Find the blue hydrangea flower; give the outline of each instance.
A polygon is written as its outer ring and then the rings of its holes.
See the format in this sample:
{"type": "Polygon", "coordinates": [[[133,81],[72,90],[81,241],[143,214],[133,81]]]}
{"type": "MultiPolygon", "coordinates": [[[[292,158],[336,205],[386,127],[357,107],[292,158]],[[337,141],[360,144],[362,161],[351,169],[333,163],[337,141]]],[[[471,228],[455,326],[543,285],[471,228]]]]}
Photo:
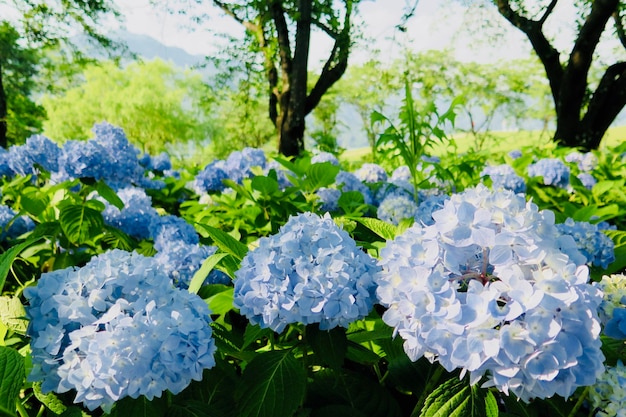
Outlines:
{"type": "Polygon", "coordinates": [[[193,244],[187,243],[181,240],[162,240],[161,238],[158,253],[153,256],[156,262],[160,265],[177,287],[187,289],[193,276],[198,270],[206,259],[216,251],[217,246],[206,246],[199,244],[193,244]]]}
{"type": "Polygon", "coordinates": [[[560,234],[571,236],[574,240],[578,249],[585,257],[588,264],[601,267],[605,269],[615,260],[614,247],[614,242],[594,224],[586,222],[578,222],[568,218],[564,223],[555,225],[560,234]]]}
{"type": "Polygon", "coordinates": [[[375,288],[374,280],[379,271],[375,260],[359,248],[351,237],[334,223],[328,215],[321,217],[311,213],[304,213],[290,218],[276,235],[261,238],[258,242],[258,247],[250,251],[242,260],[241,267],[236,273],[234,296],[234,305],[254,324],[280,332],[290,323],[319,323],[320,329],[330,329],[337,326],[346,327],[352,322],[367,315],[372,307],[375,288]]]}
{"type": "Polygon", "coordinates": [[[0,240],[11,239],[15,238],[34,229],[35,225],[32,219],[27,216],[19,216],[11,207],[1,204],[0,205],[0,240]]]}
{"type": "Polygon", "coordinates": [[[199,243],[199,238],[193,226],[184,219],[173,215],[165,215],[150,219],[149,230],[150,236],[155,240],[154,248],[158,251],[160,251],[168,246],[169,242],[177,240],[185,243],[194,245],[199,243]]]}
{"type": "Polygon", "coordinates": [[[224,166],[223,161],[213,161],[207,165],[204,169],[197,174],[192,183],[191,186],[197,194],[202,194],[210,192],[222,192],[226,187],[223,181],[229,177],[226,171],[220,167],[224,166]]]}
{"type": "Polygon", "coordinates": [[[566,162],[574,163],[582,173],[587,173],[593,170],[598,164],[598,157],[591,152],[582,153],[577,151],[573,151],[564,157],[566,162]]]}
{"type": "Polygon", "coordinates": [[[139,163],[139,150],[129,142],[122,129],[106,123],[94,125],[93,131],[96,137],[87,141],[68,141],[64,145],[62,154],[59,159],[60,168],[73,178],[91,177],[97,179],[103,179],[113,188],[118,189],[133,184],[140,184],[143,180],[144,169],[139,163]]]}
{"type": "Polygon", "coordinates": [[[340,163],[338,159],[334,154],[327,152],[320,152],[311,157],[311,163],[321,163],[328,162],[336,166],[340,166],[340,163]]]}
{"type": "Polygon", "coordinates": [[[249,178],[253,176],[252,167],[259,167],[264,170],[267,161],[264,152],[260,149],[247,147],[240,151],[235,151],[230,154],[221,167],[227,174],[229,178],[235,182],[240,183],[245,178],[249,178]]]}
{"type": "Polygon", "coordinates": [[[593,187],[597,182],[596,178],[591,174],[587,173],[581,173],[577,175],[577,177],[581,182],[584,187],[590,190],[593,188],[593,187]]]}
{"type": "Polygon", "coordinates": [[[149,226],[160,218],[158,212],[152,206],[152,201],[151,197],[147,195],[144,189],[132,186],[129,186],[118,190],[117,194],[124,204],[122,211],[104,200],[105,208],[103,215],[105,223],[121,230],[129,235],[138,239],[147,239],[151,237],[149,226]]]}
{"type": "Polygon", "coordinates": [[[373,204],[373,199],[371,190],[354,174],[350,172],[344,171],[340,171],[337,175],[335,180],[338,188],[343,192],[355,191],[359,192],[363,195],[365,204],[373,204]]]}
{"type": "Polygon", "coordinates": [[[374,183],[387,182],[388,176],[384,168],[377,164],[371,163],[365,163],[357,170],[354,173],[359,180],[365,183],[374,183]]]}
{"type": "Polygon", "coordinates": [[[70,268],[44,273],[36,285],[25,289],[24,294],[30,304],[25,308],[30,321],[27,333],[31,338],[33,368],[27,380],[34,382],[42,381],[42,392],[75,392],[75,402],[82,402],[90,411],[100,407],[108,413],[115,402],[125,397],[137,398],[143,394],[149,401],[168,390],[175,394],[180,392],[193,380],[201,380],[203,370],[215,366],[214,353],[216,349],[212,336],[210,313],[206,303],[196,295],[174,288],[171,282],[154,260],[135,253],[114,250],[93,258],[83,268],[70,268]]]}
{"type": "Polygon", "coordinates": [[[517,174],[511,166],[506,164],[495,166],[487,166],[481,171],[480,176],[489,176],[492,182],[492,188],[495,190],[503,189],[510,190],[516,193],[524,193],[526,190],[526,184],[523,178],[517,174]]]}
{"type": "Polygon", "coordinates": [[[341,191],[337,189],[332,188],[322,187],[315,192],[320,201],[321,205],[320,210],[325,213],[326,211],[331,213],[339,211],[338,201],[341,196],[341,191]]]}
{"type": "Polygon", "coordinates": [[[171,159],[167,152],[163,152],[158,155],[154,156],[146,153],[139,158],[139,162],[141,166],[148,170],[155,171],[159,171],[164,172],[172,169],[171,159]]]}
{"type": "Polygon", "coordinates": [[[595,417],[626,417],[626,367],[621,360],[618,360],[615,366],[611,366],[607,367],[606,372],[601,375],[589,392],[589,400],[595,412],[595,417]]]}
{"type": "Polygon", "coordinates": [[[11,158],[9,153],[5,148],[0,148],[0,177],[11,177],[15,175],[15,173],[11,167],[9,162],[11,158]]]}
{"type": "Polygon", "coordinates": [[[521,157],[523,155],[521,150],[513,150],[507,153],[508,156],[513,159],[517,159],[521,157]]]}
{"type": "Polygon", "coordinates": [[[54,142],[42,135],[35,135],[28,138],[24,145],[13,146],[9,149],[8,156],[8,164],[14,173],[21,175],[37,174],[36,164],[48,172],[54,172],[59,169],[59,165],[58,161],[62,150],[54,142]]]}
{"type": "Polygon", "coordinates": [[[449,196],[444,194],[438,195],[426,195],[420,194],[420,202],[418,206],[414,217],[417,222],[423,225],[432,225],[435,221],[432,216],[434,212],[443,208],[444,204],[449,198],[449,196]]]}
{"type": "Polygon", "coordinates": [[[286,169],[281,164],[274,160],[273,160],[266,164],[266,167],[264,171],[265,175],[268,175],[271,170],[275,171],[277,175],[277,179],[279,184],[280,189],[285,189],[289,187],[294,186],[288,176],[295,177],[294,173],[286,169]]]}
{"type": "Polygon", "coordinates": [[[397,225],[404,219],[413,219],[417,213],[418,207],[413,198],[406,193],[401,192],[397,193],[388,194],[380,203],[377,209],[377,217],[381,220],[397,225]]]}
{"type": "Polygon", "coordinates": [[[601,291],[589,284],[589,270],[582,255],[572,250],[571,256],[561,251],[553,212],[539,211],[536,205],[526,202],[523,195],[507,191],[492,191],[482,185],[451,196],[441,209],[432,214],[435,223],[427,227],[416,223],[381,250],[379,263],[384,269],[378,280],[377,297],[386,310],[382,319],[404,339],[404,349],[412,361],[422,357],[438,362],[449,371],[457,369],[470,373],[471,382],[476,383],[486,376],[485,386],[493,386],[506,393],[512,392],[525,402],[533,398],[548,398],[555,394],[568,398],[580,386],[593,384],[604,368],[597,309],[602,299],[601,291]]]}
{"type": "Polygon", "coordinates": [[[603,275],[602,280],[594,284],[603,292],[603,300],[599,307],[598,312],[599,317],[604,327],[604,333],[608,336],[617,339],[626,339],[626,275],[622,274],[603,275]]]}
{"type": "Polygon", "coordinates": [[[528,175],[531,177],[543,177],[543,183],[546,185],[551,185],[562,188],[566,188],[569,184],[570,169],[564,162],[559,159],[553,158],[546,158],[540,160],[537,162],[528,166],[528,175]]]}

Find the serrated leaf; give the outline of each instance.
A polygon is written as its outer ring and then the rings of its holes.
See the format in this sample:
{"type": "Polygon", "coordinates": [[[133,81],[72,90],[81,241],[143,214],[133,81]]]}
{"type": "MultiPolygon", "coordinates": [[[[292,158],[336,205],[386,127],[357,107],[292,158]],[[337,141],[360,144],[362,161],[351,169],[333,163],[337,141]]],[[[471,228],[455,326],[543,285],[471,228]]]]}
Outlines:
{"type": "Polygon", "coordinates": [[[379,219],[374,218],[358,217],[353,218],[353,220],[361,224],[369,229],[381,237],[386,240],[393,240],[397,236],[398,232],[398,228],[392,224],[386,222],[379,219]]]}
{"type": "Polygon", "coordinates": [[[116,193],[104,180],[100,179],[96,184],[96,190],[101,197],[114,206],[121,210],[125,207],[123,202],[116,193]]]}
{"type": "Polygon", "coordinates": [[[251,187],[255,190],[266,196],[270,196],[279,191],[279,185],[276,180],[269,177],[261,176],[256,176],[251,179],[251,187]]]}
{"type": "Polygon", "coordinates": [[[211,314],[222,315],[233,309],[234,288],[230,287],[229,288],[212,296],[206,300],[207,303],[211,312],[211,314]]]}
{"type": "Polygon", "coordinates": [[[475,385],[470,386],[466,379],[460,379],[453,377],[439,386],[429,394],[421,411],[420,417],[497,417],[499,412],[495,397],[490,392],[475,385]]]}
{"type": "Polygon", "coordinates": [[[7,277],[13,262],[16,257],[26,248],[39,240],[41,238],[37,238],[29,239],[17,245],[13,246],[8,250],[0,255],[0,292],[3,288],[7,277]]]}
{"type": "Polygon", "coordinates": [[[215,253],[207,258],[196,272],[192,278],[189,285],[188,291],[191,293],[197,294],[202,285],[215,266],[225,257],[229,255],[225,253],[215,253]]]}
{"type": "Polygon", "coordinates": [[[54,392],[51,392],[46,394],[42,393],[41,388],[41,383],[33,383],[33,391],[36,398],[49,409],[53,412],[58,415],[62,414],[67,410],[67,406],[62,402],[54,392]]]}
{"type": "Polygon", "coordinates": [[[270,351],[257,355],[246,367],[243,373],[241,381],[236,393],[239,417],[291,417],[304,400],[307,373],[301,363],[294,358],[290,351],[270,351]]]}
{"type": "Polygon", "coordinates": [[[245,349],[253,343],[261,338],[265,337],[269,337],[269,336],[273,331],[268,328],[262,328],[258,325],[253,325],[248,323],[244,332],[244,341],[241,349],[245,349]]]}
{"type": "Polygon", "coordinates": [[[156,397],[150,402],[145,396],[141,396],[136,399],[130,397],[126,397],[116,402],[111,414],[114,417],[127,417],[131,416],[136,417],[160,417],[165,416],[166,410],[164,396],[160,398],[156,397]]]}
{"type": "Polygon", "coordinates": [[[320,330],[318,325],[308,325],[306,334],[307,339],[313,351],[323,364],[331,367],[337,369],[342,367],[347,351],[348,341],[346,336],[345,329],[338,327],[328,330],[320,330]]]}
{"type": "Polygon", "coordinates": [[[6,347],[0,346],[0,407],[6,410],[15,410],[16,405],[25,375],[25,370],[24,359],[16,350],[6,347]]]}
{"type": "Polygon", "coordinates": [[[313,191],[323,187],[329,186],[335,182],[336,177],[339,172],[340,168],[329,162],[324,162],[322,163],[316,163],[310,165],[306,172],[306,178],[303,185],[306,191],[313,191]]]}
{"type": "Polygon", "coordinates": [[[60,209],[59,222],[62,229],[68,240],[75,244],[84,242],[101,233],[104,227],[104,221],[101,212],[91,207],[85,205],[71,204],[64,204],[60,209]]]}
{"type": "Polygon", "coordinates": [[[198,226],[205,230],[218,247],[224,252],[229,254],[236,258],[240,262],[248,251],[247,246],[237,240],[222,230],[204,224],[198,223],[198,226]]]}
{"type": "Polygon", "coordinates": [[[50,196],[42,192],[38,189],[34,188],[28,188],[23,191],[20,200],[21,206],[29,213],[37,217],[46,209],[50,201],[50,196]]]}
{"type": "Polygon", "coordinates": [[[21,334],[25,334],[28,322],[24,317],[26,316],[24,307],[18,297],[0,296],[0,322],[4,323],[8,328],[14,332],[21,334]]]}

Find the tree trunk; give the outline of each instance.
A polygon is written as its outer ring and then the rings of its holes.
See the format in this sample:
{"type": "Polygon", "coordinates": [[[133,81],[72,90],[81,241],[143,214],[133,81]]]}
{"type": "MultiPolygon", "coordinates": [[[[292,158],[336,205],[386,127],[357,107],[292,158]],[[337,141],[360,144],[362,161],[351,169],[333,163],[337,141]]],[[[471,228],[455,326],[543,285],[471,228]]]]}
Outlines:
{"type": "Polygon", "coordinates": [[[2,77],[2,68],[0,64],[0,147],[4,148],[6,149],[8,145],[7,140],[7,118],[8,114],[6,97],[2,77]]]}

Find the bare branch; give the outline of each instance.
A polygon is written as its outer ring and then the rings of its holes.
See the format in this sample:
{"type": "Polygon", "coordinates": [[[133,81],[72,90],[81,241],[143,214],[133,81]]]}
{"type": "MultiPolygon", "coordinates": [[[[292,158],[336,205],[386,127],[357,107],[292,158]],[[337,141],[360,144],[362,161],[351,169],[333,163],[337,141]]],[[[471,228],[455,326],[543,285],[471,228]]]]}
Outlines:
{"type": "Polygon", "coordinates": [[[612,17],[613,17],[616,30],[617,36],[621,44],[626,48],[626,31],[625,29],[619,12],[619,8],[613,13],[612,17]]]}
{"type": "Polygon", "coordinates": [[[546,9],[546,11],[542,17],[541,17],[538,22],[542,27],[549,16],[553,11],[558,2],[558,0],[552,0],[551,2],[546,9]]]}

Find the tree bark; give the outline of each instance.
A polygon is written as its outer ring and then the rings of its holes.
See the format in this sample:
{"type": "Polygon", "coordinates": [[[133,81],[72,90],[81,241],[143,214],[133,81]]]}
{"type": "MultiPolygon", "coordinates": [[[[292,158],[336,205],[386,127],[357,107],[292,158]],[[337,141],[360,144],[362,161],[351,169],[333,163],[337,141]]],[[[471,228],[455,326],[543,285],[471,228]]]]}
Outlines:
{"type": "Polygon", "coordinates": [[[8,144],[7,137],[7,119],[8,113],[6,96],[2,76],[2,67],[0,63],[0,147],[7,149],[8,144]]]}
{"type": "MultiPolygon", "coordinates": [[[[559,0],[552,0],[543,16],[538,20],[530,20],[511,9],[509,0],[496,0],[500,14],[516,27],[525,33],[544,66],[555,104],[557,125],[553,140],[561,145],[589,150],[597,148],[608,127],[626,104],[626,63],[619,62],[607,68],[602,80],[590,100],[586,102],[588,83],[587,79],[594,53],[609,19],[616,16],[620,0],[595,0],[587,17],[578,34],[566,64],[561,64],[558,51],[552,46],[543,33],[543,25],[559,0]],[[586,113],[581,117],[584,109],[586,113]]],[[[621,26],[617,25],[618,38],[622,39],[621,26]]]]}

